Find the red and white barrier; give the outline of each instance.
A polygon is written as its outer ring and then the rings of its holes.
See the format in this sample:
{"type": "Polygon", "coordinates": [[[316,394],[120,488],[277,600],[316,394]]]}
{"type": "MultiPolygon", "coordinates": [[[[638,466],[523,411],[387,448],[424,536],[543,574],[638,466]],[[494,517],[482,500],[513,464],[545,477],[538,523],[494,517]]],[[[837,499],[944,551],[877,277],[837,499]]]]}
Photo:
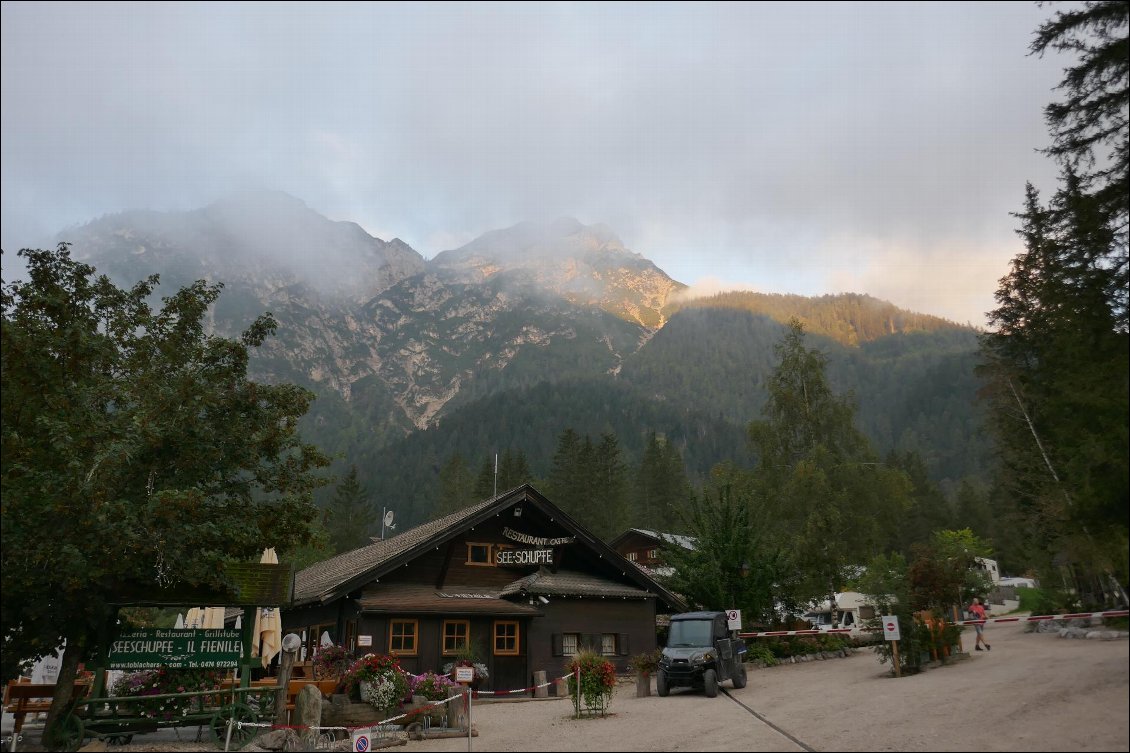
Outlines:
{"type": "MultiPolygon", "coordinates": [[[[1130,610],[1110,610],[1112,611],[1055,615],[1020,616],[1012,617],[988,618],[981,620],[966,620],[949,623],[959,625],[983,625],[989,623],[1028,622],[1078,619],[1122,617],[1130,616],[1130,610]]],[[[882,628],[839,628],[826,630],[812,629],[788,631],[772,631],[739,633],[738,638],[773,637],[838,634],[857,634],[867,632],[876,632],[882,628]]]]}

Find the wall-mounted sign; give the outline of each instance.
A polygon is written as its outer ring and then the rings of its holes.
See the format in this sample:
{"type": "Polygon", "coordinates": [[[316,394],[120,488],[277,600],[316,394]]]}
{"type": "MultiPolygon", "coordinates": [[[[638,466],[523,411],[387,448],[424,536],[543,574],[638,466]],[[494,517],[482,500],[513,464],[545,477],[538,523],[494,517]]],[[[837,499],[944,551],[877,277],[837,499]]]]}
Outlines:
{"type": "Polygon", "coordinates": [[[503,549],[496,552],[496,565],[553,565],[553,549],[533,549],[529,550],[503,549]]]}
{"type": "Polygon", "coordinates": [[[357,635],[357,644],[360,648],[360,646],[368,647],[372,646],[372,635],[357,635]]]}
{"type": "Polygon", "coordinates": [[[123,632],[111,646],[109,653],[109,668],[128,670],[155,668],[163,665],[173,668],[232,668],[238,665],[241,649],[241,637],[239,629],[138,629],[123,632]]]}
{"type": "Polygon", "coordinates": [[[538,537],[515,531],[506,526],[501,533],[511,540],[537,547],[551,547],[566,544],[574,543],[576,537],[564,537],[554,538],[538,537]]]}
{"type": "Polygon", "coordinates": [[[463,599],[490,599],[497,598],[496,595],[480,593],[458,593],[436,592],[436,595],[442,598],[463,599]]]}

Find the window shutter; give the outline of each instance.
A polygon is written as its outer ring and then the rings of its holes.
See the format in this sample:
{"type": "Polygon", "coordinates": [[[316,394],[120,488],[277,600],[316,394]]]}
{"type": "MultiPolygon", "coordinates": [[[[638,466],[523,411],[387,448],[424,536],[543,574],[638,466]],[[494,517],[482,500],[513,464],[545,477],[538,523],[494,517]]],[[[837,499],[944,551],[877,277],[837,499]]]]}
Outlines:
{"type": "Polygon", "coordinates": [[[563,639],[562,634],[551,634],[552,652],[552,656],[563,656],[563,639]]]}
{"type": "Polygon", "coordinates": [[[617,639],[617,654],[620,656],[627,656],[629,653],[629,634],[625,633],[619,633],[617,639]]]}

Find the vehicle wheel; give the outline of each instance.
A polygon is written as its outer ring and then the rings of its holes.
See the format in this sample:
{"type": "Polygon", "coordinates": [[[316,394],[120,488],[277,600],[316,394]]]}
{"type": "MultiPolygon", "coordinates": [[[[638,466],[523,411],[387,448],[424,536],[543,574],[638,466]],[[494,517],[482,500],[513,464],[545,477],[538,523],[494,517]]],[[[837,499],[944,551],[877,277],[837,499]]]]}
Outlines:
{"type": "Polygon", "coordinates": [[[133,734],[120,734],[116,735],[112,735],[106,738],[108,745],[126,745],[130,744],[133,738],[133,734]]]}
{"type": "Polygon", "coordinates": [[[231,741],[230,750],[237,750],[241,748],[258,734],[257,728],[246,726],[239,728],[238,723],[248,724],[257,721],[257,715],[248,707],[239,703],[223,706],[212,718],[209,724],[215,742],[221,749],[225,749],[225,743],[227,739],[229,718],[233,723],[231,734],[231,741]]]}
{"type": "Polygon", "coordinates": [[[84,725],[80,717],[72,713],[63,718],[62,722],[58,724],[54,737],[54,743],[59,751],[77,751],[82,745],[84,737],[84,725]]]}
{"type": "Polygon", "coordinates": [[[745,687],[747,683],[747,675],[744,663],[740,663],[732,679],[732,684],[735,689],[740,689],[745,687]]]}
{"type": "Polygon", "coordinates": [[[704,688],[706,696],[712,698],[716,697],[718,694],[719,686],[716,671],[712,669],[707,669],[704,673],[704,688]]]}
{"type": "Polygon", "coordinates": [[[663,697],[667,697],[669,693],[669,688],[665,672],[661,670],[656,674],[656,688],[658,696],[663,697]]]}

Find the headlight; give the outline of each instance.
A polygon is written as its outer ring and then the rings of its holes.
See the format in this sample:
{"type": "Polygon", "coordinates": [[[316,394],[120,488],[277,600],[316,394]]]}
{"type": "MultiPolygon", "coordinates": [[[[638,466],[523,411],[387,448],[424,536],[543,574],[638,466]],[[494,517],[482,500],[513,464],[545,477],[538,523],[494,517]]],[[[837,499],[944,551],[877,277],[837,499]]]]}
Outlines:
{"type": "Polygon", "coordinates": [[[691,658],[691,662],[696,664],[703,663],[705,659],[704,660],[705,655],[702,653],[695,653],[691,658]]]}

